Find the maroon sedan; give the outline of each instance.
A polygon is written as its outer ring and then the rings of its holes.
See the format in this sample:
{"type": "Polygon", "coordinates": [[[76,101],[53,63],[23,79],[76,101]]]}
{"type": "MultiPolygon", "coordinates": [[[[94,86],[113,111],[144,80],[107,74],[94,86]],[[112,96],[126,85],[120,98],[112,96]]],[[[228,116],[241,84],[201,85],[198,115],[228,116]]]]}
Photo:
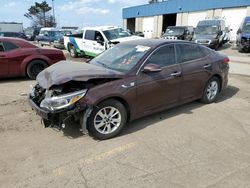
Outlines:
{"type": "Polygon", "coordinates": [[[88,63],[79,63],[61,62],[51,66],[40,73],[37,77],[38,84],[34,87],[33,91],[29,96],[29,101],[32,107],[43,119],[45,126],[55,126],[65,127],[70,119],[78,121],[81,126],[81,131],[88,132],[95,137],[99,139],[107,139],[115,136],[124,128],[127,122],[156,112],[199,99],[205,103],[211,103],[215,101],[221,91],[227,86],[229,66],[229,59],[213,50],[195,43],[182,41],[153,40],[144,39],[140,40],[121,43],[106,51],[95,58],[88,63]]]}
{"type": "Polygon", "coordinates": [[[35,79],[38,74],[44,69],[49,66],[61,60],[65,60],[65,57],[62,51],[53,49],[42,49],[26,41],[21,39],[4,37],[0,38],[0,78],[8,77],[21,76],[27,76],[32,79],[35,79]]]}

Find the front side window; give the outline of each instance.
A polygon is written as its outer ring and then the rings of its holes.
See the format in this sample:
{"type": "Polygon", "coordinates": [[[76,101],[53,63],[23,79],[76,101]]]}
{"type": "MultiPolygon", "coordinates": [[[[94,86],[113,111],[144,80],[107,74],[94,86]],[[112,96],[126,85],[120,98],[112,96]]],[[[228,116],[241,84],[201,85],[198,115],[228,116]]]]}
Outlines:
{"type": "Polygon", "coordinates": [[[131,69],[137,65],[140,60],[150,49],[151,48],[147,46],[137,45],[123,44],[119,44],[107,50],[89,62],[92,64],[105,67],[105,68],[114,70],[126,73],[130,71],[131,69]]]}
{"type": "Polygon", "coordinates": [[[199,59],[205,56],[198,45],[192,44],[178,44],[176,45],[177,49],[177,57],[178,63],[186,62],[188,61],[192,61],[198,59],[199,59]]]}
{"type": "Polygon", "coordinates": [[[161,47],[154,52],[148,59],[146,63],[147,64],[155,64],[159,66],[159,67],[163,67],[175,64],[175,52],[174,45],[166,45],[168,46],[161,47]]]}

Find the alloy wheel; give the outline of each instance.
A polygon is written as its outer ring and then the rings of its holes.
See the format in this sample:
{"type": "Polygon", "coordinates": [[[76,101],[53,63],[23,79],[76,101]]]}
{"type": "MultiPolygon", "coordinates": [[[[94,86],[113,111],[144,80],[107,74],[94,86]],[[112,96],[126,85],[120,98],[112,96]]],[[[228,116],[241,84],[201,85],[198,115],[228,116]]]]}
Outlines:
{"type": "Polygon", "coordinates": [[[210,101],[212,101],[216,96],[218,92],[218,87],[219,89],[218,83],[215,81],[211,81],[213,82],[210,82],[207,88],[206,95],[207,93],[207,99],[210,101]]]}
{"type": "Polygon", "coordinates": [[[121,114],[119,110],[117,108],[113,107],[105,107],[101,109],[100,109],[95,116],[94,120],[94,124],[95,128],[99,133],[104,134],[108,134],[112,133],[117,130],[119,126],[120,126],[122,121],[121,120],[121,114]]]}

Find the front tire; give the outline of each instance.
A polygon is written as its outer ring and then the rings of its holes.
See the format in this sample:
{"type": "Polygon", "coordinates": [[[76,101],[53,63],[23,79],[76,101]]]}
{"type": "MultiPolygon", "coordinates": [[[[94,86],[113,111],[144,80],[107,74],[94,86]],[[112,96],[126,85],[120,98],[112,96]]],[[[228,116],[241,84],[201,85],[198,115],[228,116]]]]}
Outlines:
{"type": "Polygon", "coordinates": [[[127,120],[127,112],[123,104],[116,100],[112,99],[105,101],[101,103],[96,107],[95,107],[87,121],[87,127],[90,134],[91,135],[96,138],[100,140],[110,139],[110,138],[114,137],[119,134],[126,124],[127,120]]]}
{"type": "Polygon", "coordinates": [[[216,77],[212,77],[207,83],[205,89],[204,87],[203,95],[201,100],[202,102],[207,104],[212,103],[216,100],[220,91],[221,83],[220,85],[220,80],[216,77]]]}
{"type": "Polygon", "coordinates": [[[45,62],[41,60],[34,60],[30,62],[27,67],[27,74],[30,79],[36,79],[36,76],[42,71],[49,66],[48,65],[46,62],[45,62]]]}

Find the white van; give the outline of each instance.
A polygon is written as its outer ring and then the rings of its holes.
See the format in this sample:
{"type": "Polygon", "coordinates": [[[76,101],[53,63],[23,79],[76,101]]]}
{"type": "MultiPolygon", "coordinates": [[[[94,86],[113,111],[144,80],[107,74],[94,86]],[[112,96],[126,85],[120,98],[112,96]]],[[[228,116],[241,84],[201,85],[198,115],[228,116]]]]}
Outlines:
{"type": "Polygon", "coordinates": [[[120,27],[110,26],[101,26],[99,27],[88,27],[83,29],[81,33],[72,35],[64,36],[64,43],[65,47],[70,53],[71,57],[76,57],[80,54],[86,55],[89,56],[94,57],[116,44],[125,41],[135,40],[137,39],[141,39],[144,37],[134,36],[130,34],[125,30],[120,27]]]}

